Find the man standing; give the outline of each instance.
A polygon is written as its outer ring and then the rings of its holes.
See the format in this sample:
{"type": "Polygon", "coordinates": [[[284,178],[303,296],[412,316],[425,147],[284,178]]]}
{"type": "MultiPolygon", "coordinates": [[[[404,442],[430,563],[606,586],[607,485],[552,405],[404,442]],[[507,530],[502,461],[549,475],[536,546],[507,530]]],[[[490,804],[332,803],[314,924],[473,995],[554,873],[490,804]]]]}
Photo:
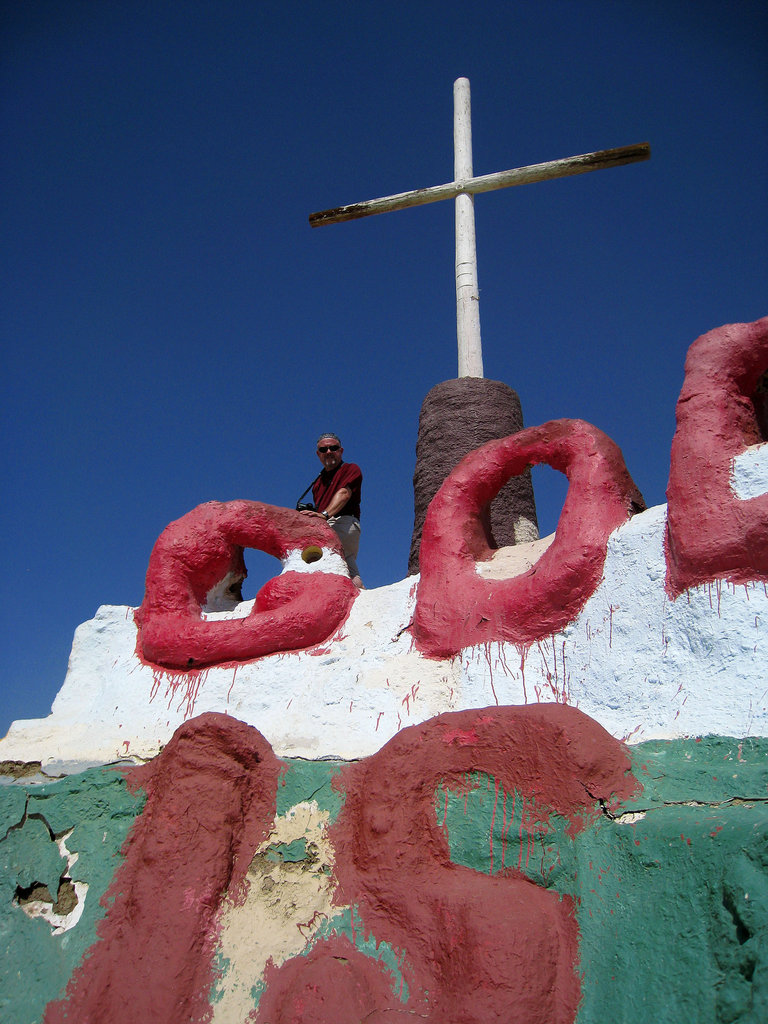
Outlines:
{"type": "Polygon", "coordinates": [[[332,433],[323,433],[317,441],[317,455],[323,465],[322,471],[312,486],[315,512],[306,511],[301,514],[325,519],[339,536],[353,583],[359,588],[363,588],[356,560],[360,537],[360,513],[362,472],[356,464],[343,462],[342,458],[344,450],[338,437],[332,433]]]}

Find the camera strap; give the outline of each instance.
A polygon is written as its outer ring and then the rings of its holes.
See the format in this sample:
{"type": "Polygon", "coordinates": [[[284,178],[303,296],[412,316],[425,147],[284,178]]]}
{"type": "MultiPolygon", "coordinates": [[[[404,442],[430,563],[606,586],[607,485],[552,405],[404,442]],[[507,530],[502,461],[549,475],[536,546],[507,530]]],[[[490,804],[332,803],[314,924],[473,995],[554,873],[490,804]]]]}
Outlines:
{"type": "Polygon", "coordinates": [[[302,500],[305,496],[311,489],[320,477],[320,473],[311,482],[310,484],[300,496],[296,504],[298,505],[302,500]]]}

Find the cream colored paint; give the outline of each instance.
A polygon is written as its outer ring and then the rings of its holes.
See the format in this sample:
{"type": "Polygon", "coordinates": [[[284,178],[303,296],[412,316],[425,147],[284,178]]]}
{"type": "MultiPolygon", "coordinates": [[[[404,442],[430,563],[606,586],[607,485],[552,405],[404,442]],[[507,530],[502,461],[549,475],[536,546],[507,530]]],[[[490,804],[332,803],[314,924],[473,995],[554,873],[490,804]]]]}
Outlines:
{"type": "Polygon", "coordinates": [[[301,952],[320,926],[345,908],[331,906],[333,854],[326,830],[329,814],[312,801],[297,804],[276,819],[270,837],[258,848],[247,874],[248,891],[244,902],[238,906],[229,905],[222,916],[218,955],[229,965],[218,987],[220,997],[213,1007],[213,1024],[242,1024],[255,1005],[250,992],[262,977],[269,959],[278,965],[301,952]],[[311,858],[294,863],[267,860],[269,848],[304,838],[311,858]]]}
{"type": "Polygon", "coordinates": [[[555,533],[543,538],[497,549],[490,560],[476,563],[476,573],[483,578],[499,580],[511,578],[524,573],[529,570],[543,554],[555,539],[555,533]]]}

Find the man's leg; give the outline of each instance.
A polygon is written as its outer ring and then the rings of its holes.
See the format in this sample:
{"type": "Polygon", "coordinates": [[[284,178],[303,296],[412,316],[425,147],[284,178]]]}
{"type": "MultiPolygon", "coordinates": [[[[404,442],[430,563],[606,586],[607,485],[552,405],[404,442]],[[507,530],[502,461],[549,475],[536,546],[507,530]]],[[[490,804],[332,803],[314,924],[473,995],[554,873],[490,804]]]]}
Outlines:
{"type": "Polygon", "coordinates": [[[360,523],[354,516],[346,516],[332,517],[329,523],[332,527],[341,541],[345,557],[352,580],[359,589],[363,586],[356,559],[359,548],[360,534],[360,523]]]}

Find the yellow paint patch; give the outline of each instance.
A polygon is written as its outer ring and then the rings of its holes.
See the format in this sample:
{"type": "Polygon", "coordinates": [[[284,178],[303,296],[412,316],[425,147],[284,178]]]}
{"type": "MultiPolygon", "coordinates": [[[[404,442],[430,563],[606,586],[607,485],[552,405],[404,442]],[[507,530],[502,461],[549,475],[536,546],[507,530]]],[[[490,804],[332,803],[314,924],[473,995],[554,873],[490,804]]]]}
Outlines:
{"type": "Polygon", "coordinates": [[[488,561],[476,563],[476,573],[483,578],[500,580],[510,578],[527,572],[543,554],[555,539],[554,533],[546,537],[533,541],[500,548],[494,551],[492,558],[488,561]]]}
{"type": "Polygon", "coordinates": [[[229,906],[222,915],[219,953],[226,966],[226,972],[218,987],[220,997],[213,1007],[213,1024],[240,1024],[253,1008],[252,988],[262,977],[269,959],[278,965],[302,951],[321,925],[344,908],[331,905],[333,852],[327,837],[328,812],[320,810],[315,801],[298,803],[276,819],[270,836],[257,850],[247,873],[248,893],[242,906],[229,906]],[[283,860],[278,849],[302,839],[305,845],[305,857],[299,861],[283,860]]]}

